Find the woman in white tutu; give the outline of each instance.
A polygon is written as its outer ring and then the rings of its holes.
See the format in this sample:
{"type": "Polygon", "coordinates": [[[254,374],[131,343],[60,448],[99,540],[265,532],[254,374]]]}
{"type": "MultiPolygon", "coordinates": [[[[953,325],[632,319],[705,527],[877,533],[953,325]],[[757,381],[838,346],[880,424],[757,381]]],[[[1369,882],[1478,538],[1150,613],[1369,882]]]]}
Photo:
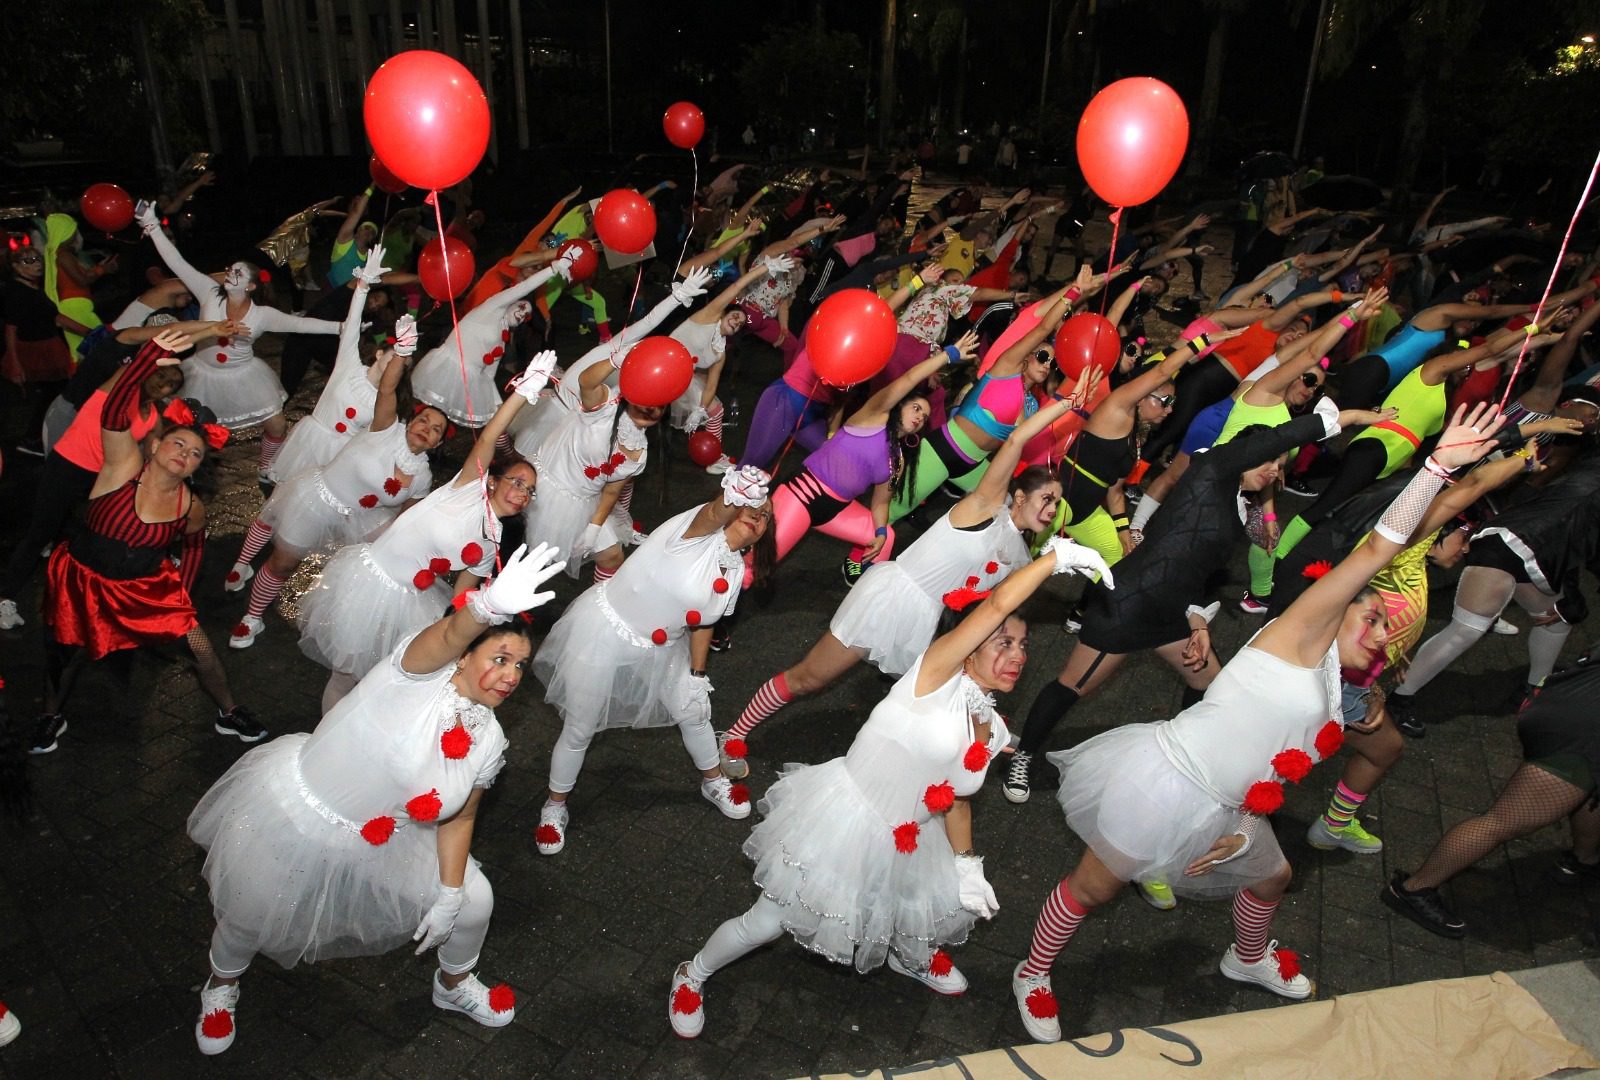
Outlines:
{"type": "Polygon", "coordinates": [[[717,739],[711,723],[710,682],[706,674],[713,624],[733,611],[746,573],[745,552],[752,551],[755,583],[762,583],[775,561],[770,536],[769,476],[748,465],[723,475],[723,496],[682,513],[660,525],[611,579],[595,584],[571,604],[540,647],[532,670],[546,686],[546,700],[562,715],[563,728],[552,751],[548,798],[534,836],[539,853],[553,856],[564,847],[569,816],[567,803],[595,734],[609,728],[678,725],[686,750],[702,776],[701,794],[730,819],[749,816],[749,792],[731,784],[719,768],[717,739]]]}
{"type": "Polygon", "coordinates": [[[285,441],[287,425],[282,409],[287,396],[275,371],[254,353],[251,341],[264,332],[323,334],[339,334],[342,325],[336,321],[298,317],[253,301],[252,295],[267,275],[249,262],[235,261],[225,271],[221,284],[187,263],[162,228],[155,208],[149,203],[139,203],[135,217],[170,270],[186,285],[200,308],[202,320],[213,321],[228,319],[247,327],[249,333],[216,338],[213,346],[198,347],[183,364],[186,391],[215,413],[220,424],[232,431],[261,424],[263,428],[257,475],[265,482],[285,441]]]}
{"type": "Polygon", "coordinates": [[[1013,973],[1013,991],[1025,1030],[1038,1042],[1056,1042],[1062,1035],[1049,973],[1054,961],[1089,911],[1112,900],[1129,880],[1160,879],[1178,893],[1200,897],[1232,895],[1235,939],[1219,963],[1223,975],[1297,1000],[1315,992],[1295,953],[1269,940],[1271,921],[1292,874],[1266,816],[1282,806],[1284,782],[1299,782],[1317,761],[1333,757],[1344,740],[1340,668],[1363,672],[1385,651],[1388,616],[1370,579],[1407,546],[1451,470],[1486,455],[1504,418],[1482,404],[1463,420],[1460,409],[1430,459],[1387,509],[1368,540],[1303,593],[1279,618],[1267,624],[1222,670],[1200,701],[1169,721],[1120,727],[1048,758],[1061,770],[1060,800],[1069,826],[1088,846],[1081,860],[1047,899],[1034,930],[1030,952],[1013,973]]]}
{"type": "Polygon", "coordinates": [[[575,253],[570,253],[472,308],[459,322],[459,347],[456,334],[452,334],[423,357],[411,375],[412,394],[417,400],[441,409],[453,422],[474,429],[484,426],[502,402],[496,377],[514,330],[529,318],[534,307],[526,298],[557,274],[568,282],[575,253]],[[462,364],[463,353],[465,357],[465,379],[462,364]]]}
{"type": "Polygon", "coordinates": [[[1063,487],[1047,467],[1033,466],[1013,476],[1025,445],[1069,410],[1082,405],[1098,376],[1088,368],[1069,399],[1058,399],[1019,424],[998,450],[980,483],[895,560],[873,564],[846,596],[824,633],[801,661],[762,684],[731,729],[719,735],[724,771],[735,780],[747,777],[746,742],[755,727],[795,700],[824,690],[860,662],[867,660],[886,674],[902,676],[933,639],[947,593],[961,588],[986,589],[1027,561],[1031,534],[1049,535],[1063,487]]]}
{"type": "Polygon", "coordinates": [[[351,438],[329,463],[296,474],[274,490],[246,538],[238,560],[227,577],[226,589],[234,591],[253,578],[247,612],[230,635],[230,648],[247,649],[264,630],[263,616],[306,555],[320,551],[330,552],[376,538],[408,504],[422,499],[431,488],[431,469],[426,455],[443,439],[448,421],[436,407],[420,406],[408,424],[399,423],[397,389],[405,369],[404,359],[415,351],[417,335],[414,319],[408,314],[397,319],[394,349],[383,351],[373,365],[385,367],[369,429],[351,438]],[[250,563],[270,540],[272,548],[265,565],[257,575],[250,563]]]}
{"type": "Polygon", "coordinates": [[[474,974],[493,908],[493,891],[470,853],[477,805],[503,766],[507,742],[494,711],[518,687],[532,650],[528,629],[512,616],[547,602],[554,594],[537,589],[560,568],[556,552],[543,545],[531,553],[519,548],[493,583],[474,593],[464,607],[402,641],[312,732],[283,736],[242,757],[204,795],[188,819],[189,836],[208,851],[204,867],[216,922],[195,1036],[203,1054],[223,1053],[234,1042],[240,978],[258,953],[283,964],[385,952],[409,941],[418,941],[417,955],[438,945],[438,969],[432,980],[432,1002],[494,1028],[514,1019],[514,993],[505,985],[490,989],[474,974]]]}
{"type": "Polygon", "coordinates": [[[522,512],[532,498],[537,475],[531,464],[517,456],[495,458],[494,445],[514,414],[542,388],[554,363],[553,351],[536,356],[496,414],[481,431],[465,464],[453,480],[404,512],[375,541],[344,547],[328,563],[315,586],[300,599],[300,650],[332,672],[322,701],[326,712],[404,638],[432,622],[453,598],[447,577],[456,574],[454,593],[461,594],[489,575],[495,563],[501,532],[500,519],[522,512]]]}
{"type": "Polygon", "coordinates": [[[704,1028],[703,985],[716,971],[787,932],[805,947],[866,974],[884,963],[942,994],[960,994],[968,985],[941,946],[961,944],[978,917],[991,918],[999,906],[973,847],[970,796],[979,789],[990,762],[1010,738],[990,694],[1014,689],[1027,656],[1026,623],[1012,613],[1053,573],[1076,571],[1112,576],[1097,552],[1053,537],[1041,557],[1011,574],[989,594],[968,593],[969,611],[957,624],[953,610],[944,630],[874,709],[845,755],[817,766],[791,766],[761,801],[765,817],[744,844],[760,894],[749,911],[720,925],[693,959],[678,966],[670,983],[667,1018],[679,1037],[696,1038],[704,1028]]]}

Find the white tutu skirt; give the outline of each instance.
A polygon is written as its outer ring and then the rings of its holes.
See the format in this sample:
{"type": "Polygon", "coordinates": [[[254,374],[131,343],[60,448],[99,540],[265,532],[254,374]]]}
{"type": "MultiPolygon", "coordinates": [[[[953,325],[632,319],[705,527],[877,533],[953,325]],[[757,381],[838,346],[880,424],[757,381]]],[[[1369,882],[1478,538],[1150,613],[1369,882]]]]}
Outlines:
{"type": "Polygon", "coordinates": [[[281,483],[309,470],[319,468],[329,463],[355,432],[340,433],[326,426],[309,414],[296,423],[290,431],[283,446],[269,471],[269,478],[276,483],[281,483]]]}
{"type": "Polygon", "coordinates": [[[395,831],[389,842],[374,846],[361,837],[358,823],[346,822],[324,807],[320,813],[304,796],[298,758],[309,734],[284,735],[243,755],[204,795],[187,820],[189,836],[208,851],[202,873],[208,883],[216,919],[258,951],[288,968],[300,961],[382,953],[410,941],[418,923],[431,906],[439,876],[435,826],[410,824],[395,831]]]}
{"type": "Polygon", "coordinates": [[[696,370],[687,389],[670,406],[670,422],[674,428],[687,431],[687,420],[697,407],[701,405],[705,389],[706,381],[705,372],[696,370]]]}
{"type": "Polygon", "coordinates": [[[882,965],[890,948],[912,968],[925,968],[935,948],[963,943],[977,918],[960,905],[955,861],[939,817],[922,822],[915,851],[900,854],[893,839],[894,822],[885,822],[864,798],[850,776],[843,757],[816,766],[789,765],[758,805],[765,816],[746,841],[742,851],[755,862],[754,878],[764,895],[784,908],[782,925],[801,945],[864,973],[882,965]]]}
{"type": "Polygon", "coordinates": [[[1216,840],[1238,830],[1239,811],[1223,805],[1180,772],[1160,748],[1154,723],[1118,727],[1071,749],[1046,755],[1062,774],[1058,797],[1069,826],[1118,877],[1126,881],[1161,880],[1181,895],[1202,898],[1229,896],[1246,886],[1272,876],[1285,861],[1269,820],[1258,821],[1252,842],[1245,854],[1198,877],[1185,876],[1184,868],[1210,850],[1216,840]]]}
{"type": "Polygon", "coordinates": [[[448,610],[453,594],[444,579],[437,580],[426,590],[418,590],[411,581],[394,582],[370,559],[370,544],[363,543],[342,548],[326,565],[316,584],[300,598],[300,649],[309,657],[331,670],[362,677],[405,638],[438,620],[448,610]]]}
{"type": "Polygon", "coordinates": [[[554,392],[547,389],[540,396],[538,401],[526,405],[514,415],[509,426],[509,431],[516,451],[530,460],[537,454],[541,446],[560,426],[562,422],[572,415],[571,411],[555,398],[554,392]]]}
{"type": "Polygon", "coordinates": [[[231,359],[224,364],[190,358],[182,363],[184,379],[183,396],[197,399],[216,414],[218,423],[232,431],[259,424],[280,412],[287,396],[276,373],[261,359],[252,355],[245,359],[231,359]]]}
{"type": "Polygon", "coordinates": [[[689,639],[686,633],[660,647],[648,640],[648,634],[623,637],[601,600],[598,588],[590,588],[577,598],[557,622],[535,655],[532,671],[546,688],[546,701],[557,709],[565,723],[590,733],[611,728],[646,728],[674,725],[694,717],[690,682],[689,639]]]}
{"type": "MultiPolygon", "coordinates": [[[[578,496],[554,482],[543,482],[543,471],[536,496],[524,512],[526,535],[531,543],[548,543],[567,554],[566,571],[569,577],[576,578],[582,565],[593,553],[579,555],[575,550],[594,514],[599,499],[578,496]]],[[[611,546],[626,543],[631,537],[631,524],[618,534],[624,518],[615,510],[602,526],[593,551],[602,551],[611,546]]]]}
{"type": "Polygon", "coordinates": [[[274,543],[282,548],[308,554],[316,552],[332,553],[341,548],[374,538],[396,515],[393,507],[346,507],[337,501],[324,484],[320,467],[294,475],[276,487],[257,517],[274,530],[274,543]]]}
{"type": "Polygon", "coordinates": [[[479,357],[467,356],[465,385],[463,381],[461,363],[452,341],[447,341],[445,346],[430,352],[411,374],[410,381],[415,400],[440,408],[454,423],[475,428],[484,426],[503,402],[495,380],[499,365],[484,365],[479,357]]]}
{"type": "Polygon", "coordinates": [[[871,566],[849,592],[830,622],[829,630],[835,638],[848,647],[866,650],[868,660],[886,674],[903,675],[932,642],[938,623],[941,604],[924,593],[897,562],[890,561],[871,566]]]}

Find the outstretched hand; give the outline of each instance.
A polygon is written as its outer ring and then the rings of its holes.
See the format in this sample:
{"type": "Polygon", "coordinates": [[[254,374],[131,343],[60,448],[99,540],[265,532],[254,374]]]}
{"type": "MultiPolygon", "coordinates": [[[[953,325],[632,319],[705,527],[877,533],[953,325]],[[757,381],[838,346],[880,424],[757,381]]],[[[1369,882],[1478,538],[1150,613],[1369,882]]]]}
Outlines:
{"type": "Polygon", "coordinates": [[[1464,405],[1456,409],[1450,424],[1441,436],[1432,457],[1438,464],[1449,469],[1454,469],[1476,462],[1488,454],[1494,447],[1494,436],[1507,420],[1495,404],[1481,403],[1468,411],[1464,405]]]}

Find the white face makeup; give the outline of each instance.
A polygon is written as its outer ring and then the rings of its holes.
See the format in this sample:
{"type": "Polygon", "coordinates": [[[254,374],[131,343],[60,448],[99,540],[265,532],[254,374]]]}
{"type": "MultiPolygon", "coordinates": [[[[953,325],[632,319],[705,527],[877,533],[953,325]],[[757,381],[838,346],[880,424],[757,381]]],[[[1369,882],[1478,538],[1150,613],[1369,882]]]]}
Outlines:
{"type": "Polygon", "coordinates": [[[241,261],[231,264],[227,269],[223,282],[224,289],[232,296],[241,296],[250,290],[252,283],[252,269],[248,263],[241,261]]]}
{"type": "Polygon", "coordinates": [[[531,316],[533,308],[530,302],[523,300],[513,304],[507,312],[506,320],[509,327],[518,327],[531,316]]]}

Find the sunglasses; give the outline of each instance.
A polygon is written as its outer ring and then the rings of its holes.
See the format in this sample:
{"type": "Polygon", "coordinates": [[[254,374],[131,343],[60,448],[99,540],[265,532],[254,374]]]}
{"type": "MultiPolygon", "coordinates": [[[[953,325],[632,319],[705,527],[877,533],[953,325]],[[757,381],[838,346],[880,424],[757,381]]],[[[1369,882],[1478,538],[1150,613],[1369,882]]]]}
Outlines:
{"type": "Polygon", "coordinates": [[[1053,354],[1049,350],[1041,348],[1037,350],[1033,353],[1033,359],[1039,363],[1048,364],[1052,362],[1054,358],[1053,354]]]}
{"type": "Polygon", "coordinates": [[[1315,373],[1311,372],[1304,372],[1299,375],[1300,382],[1308,388],[1317,389],[1322,385],[1321,381],[1315,373]]]}
{"type": "Polygon", "coordinates": [[[1161,395],[1153,393],[1146,395],[1153,400],[1162,408],[1170,408],[1174,405],[1176,398],[1175,394],[1161,395]]]}

